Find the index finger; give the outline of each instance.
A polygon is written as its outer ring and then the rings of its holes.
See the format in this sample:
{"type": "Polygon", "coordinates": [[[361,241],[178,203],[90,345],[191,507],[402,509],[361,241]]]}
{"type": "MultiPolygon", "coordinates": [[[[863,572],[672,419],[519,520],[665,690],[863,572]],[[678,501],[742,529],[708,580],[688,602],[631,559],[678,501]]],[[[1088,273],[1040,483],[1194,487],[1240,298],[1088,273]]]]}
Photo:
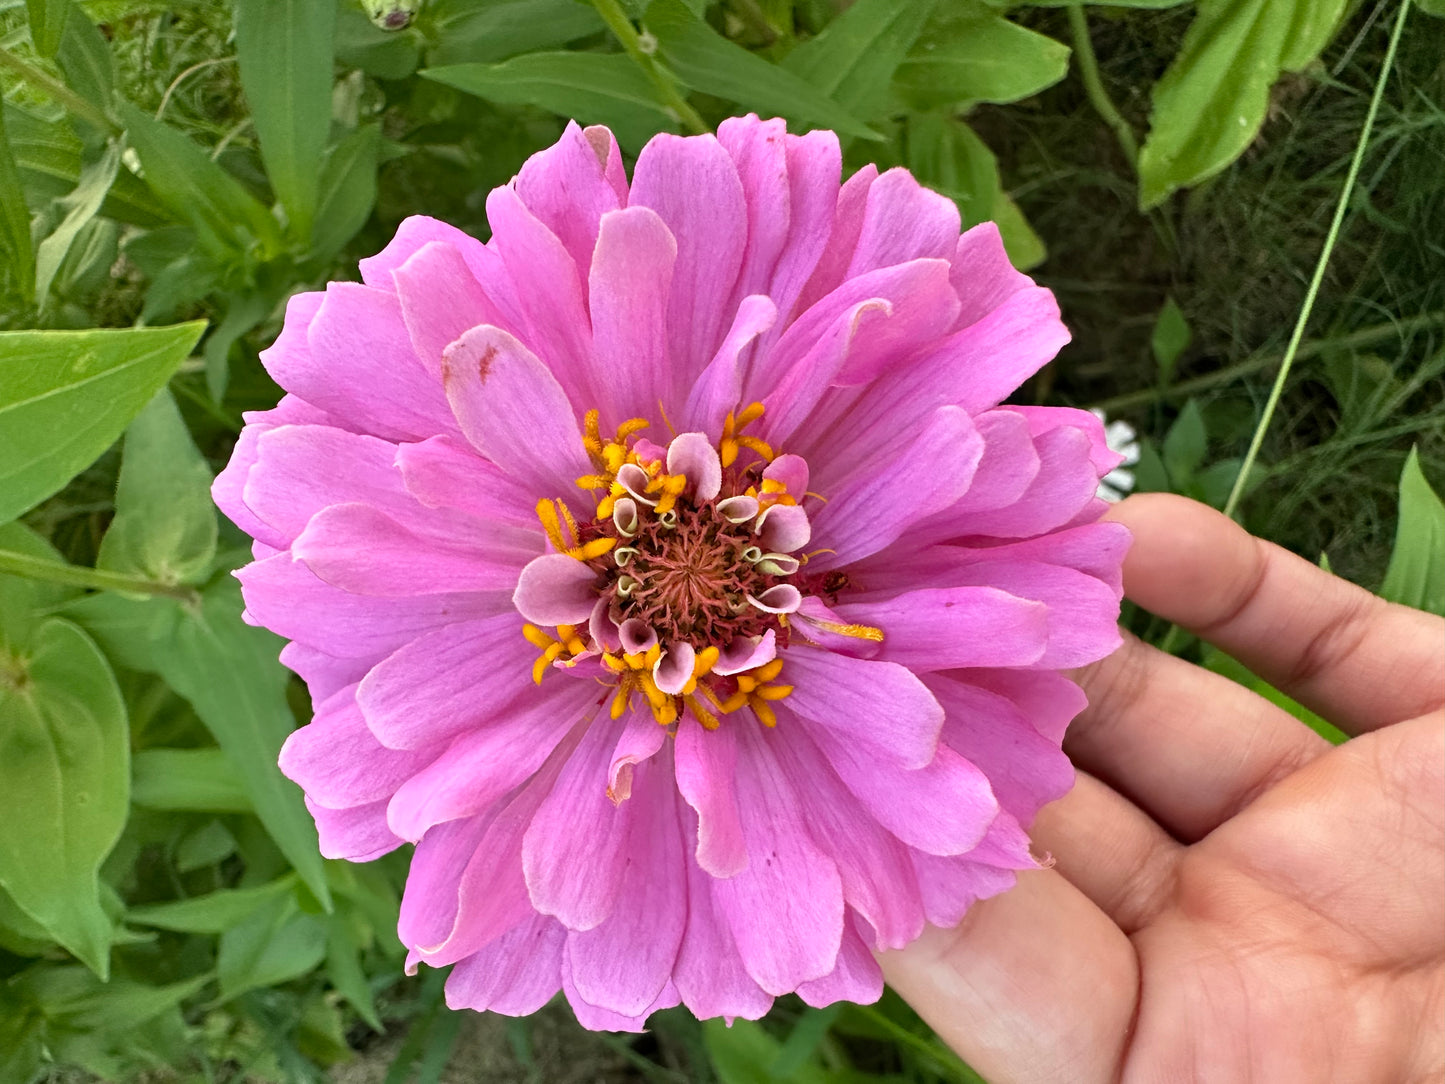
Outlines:
{"type": "Polygon", "coordinates": [[[1112,510],[1109,517],[1128,526],[1136,539],[1124,565],[1125,593],[1138,604],[1219,646],[1266,680],[1354,735],[1432,711],[1445,700],[1445,621],[1424,612],[1386,602],[1279,547],[1253,537],[1228,518],[1202,504],[1166,493],[1133,496],[1112,510]]]}

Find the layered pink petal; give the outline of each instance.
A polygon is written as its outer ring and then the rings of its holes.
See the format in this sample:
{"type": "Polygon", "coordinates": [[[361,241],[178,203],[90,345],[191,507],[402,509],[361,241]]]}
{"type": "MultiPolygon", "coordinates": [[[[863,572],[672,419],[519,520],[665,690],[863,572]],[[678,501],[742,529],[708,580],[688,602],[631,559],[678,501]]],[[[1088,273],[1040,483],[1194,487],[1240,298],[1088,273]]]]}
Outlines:
{"type": "Polygon", "coordinates": [[[520,923],[506,934],[458,962],[448,976],[445,991],[448,1008],[495,1012],[509,1016],[527,1016],[541,1009],[560,989],[562,955],[566,932],[558,922],[541,915],[535,915],[520,923]]]}
{"type": "Polygon", "coordinates": [[[356,705],[354,687],[336,694],[318,708],[310,723],[292,733],[281,750],[279,761],[282,772],[296,783],[316,802],[338,808],[363,805],[390,797],[406,781],[433,761],[441,750],[401,751],[387,749],[375,739],[356,705]]]}
{"type": "Polygon", "coordinates": [[[619,192],[607,170],[615,158],[620,171],[620,160],[616,143],[605,128],[592,128],[584,132],[574,121],[569,123],[558,143],[529,157],[513,182],[513,189],[528,209],[562,244],[578,269],[591,266],[602,217],[623,205],[625,187],[619,192]]]}

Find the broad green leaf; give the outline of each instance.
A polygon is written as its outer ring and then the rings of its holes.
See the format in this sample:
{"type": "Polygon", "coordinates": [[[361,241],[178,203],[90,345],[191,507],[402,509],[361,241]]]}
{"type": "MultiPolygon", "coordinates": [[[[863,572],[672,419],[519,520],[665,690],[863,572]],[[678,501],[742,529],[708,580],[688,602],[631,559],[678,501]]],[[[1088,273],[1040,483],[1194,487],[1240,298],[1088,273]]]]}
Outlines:
{"type": "Polygon", "coordinates": [[[470,63],[498,62],[517,55],[551,49],[605,30],[604,24],[593,7],[575,0],[517,0],[510,2],[471,6],[457,6],[452,13],[437,17],[433,35],[436,43],[428,50],[427,63],[433,67],[470,63]]]}
{"type": "Polygon", "coordinates": [[[31,39],[37,53],[47,58],[55,55],[66,27],[70,12],[70,0],[26,0],[31,39]]]}
{"type": "Polygon", "coordinates": [[[411,31],[399,33],[380,30],[356,7],[346,4],[338,10],[334,37],[336,58],[341,65],[357,69],[378,79],[397,80],[405,79],[416,70],[420,55],[418,35],[411,31]]]}
{"type": "Polygon", "coordinates": [[[23,184],[7,131],[6,110],[0,108],[0,251],[10,269],[11,278],[23,304],[29,305],[35,298],[35,255],[30,226],[30,214],[23,184]]]}
{"type": "Polygon", "coordinates": [[[331,148],[322,166],[319,187],[319,204],[312,240],[311,257],[324,261],[332,259],[364,225],[376,202],[378,157],[380,145],[380,127],[375,124],[367,124],[350,133],[331,148]]]}
{"type": "Polygon", "coordinates": [[[964,229],[989,221],[995,221],[1012,262],[1019,268],[1026,270],[1042,261],[1046,249],[1009,196],[1003,191],[995,156],[964,122],[937,114],[915,114],[906,119],[905,138],[906,165],[920,181],[949,197],[958,205],[964,229]]]}
{"type": "Polygon", "coordinates": [[[30,645],[0,649],[0,774],[7,812],[0,824],[0,883],[26,913],[103,979],[108,975],[112,923],[101,908],[98,870],[123,828],[128,811],[129,747],[125,706],[108,663],[89,637],[68,621],[53,617],[39,626],[30,645]]]}
{"type": "Polygon", "coordinates": [[[0,522],[8,521],[58,490],[111,444],[184,360],[205,326],[200,321],[170,327],[76,331],[21,331],[0,333],[0,522]]]}
{"type": "Polygon", "coordinates": [[[1070,49],[1058,41],[996,16],[946,22],[941,36],[926,34],[899,68],[893,85],[910,108],[925,110],[963,103],[981,102],[1006,103],[1028,97],[1061,80],[1067,73],[1070,49]]]}
{"type": "Polygon", "coordinates": [[[1181,486],[1191,478],[1203,463],[1207,450],[1207,433],[1203,416],[1196,400],[1190,398],[1165,437],[1162,448],[1162,458],[1171,480],[1176,487],[1181,486]]]}
{"type": "Polygon", "coordinates": [[[1139,155],[1140,205],[1144,210],[1160,204],[1173,190],[1196,183],[1224,169],[1252,143],[1264,120],[1270,88],[1282,70],[1298,71],[1315,58],[1330,38],[1346,7],[1345,0],[1201,0],[1178,54],[1153,88],[1150,133],[1139,155]]]}
{"type": "Polygon", "coordinates": [[[310,240],[318,198],[318,175],[330,128],[333,48],[337,5],[323,0],[235,0],[233,7],[238,61],[243,90],[250,106],[262,157],[271,185],[287,213],[293,236],[306,243],[310,240]]]}
{"type": "Polygon", "coordinates": [[[281,251],[279,227],[272,214],[201,148],[182,133],[123,101],[118,108],[130,141],[144,167],[144,179],[158,200],[179,218],[195,227],[202,244],[218,256],[230,251],[241,255],[259,243],[266,256],[281,251]]]}
{"type": "Polygon", "coordinates": [[[605,124],[617,130],[624,142],[636,143],[675,123],[651,82],[626,55],[575,52],[531,53],[497,64],[462,64],[448,67],[423,69],[421,75],[498,103],[535,105],[581,122],[605,124]]]}
{"type": "Polygon", "coordinates": [[[176,692],[189,701],[231,762],[268,833],[316,897],[329,909],[330,897],[313,821],[305,808],[299,788],[281,775],[276,763],[281,746],[295,725],[284,691],[290,675],[277,660],[282,641],[269,632],[243,623],[239,585],[230,577],[224,577],[207,589],[200,609],[184,609],[170,640],[153,648],[158,671],[176,692]]]}
{"type": "Polygon", "coordinates": [[[252,813],[254,808],[230,761],[219,748],[183,749],[153,748],[137,752],[133,759],[132,800],[135,805],[155,810],[227,813],[252,813]]]}
{"type": "Polygon", "coordinates": [[[721,97],[764,115],[784,115],[814,126],[832,129],[843,135],[881,140],[882,136],[808,82],[717,34],[710,26],[690,10],[683,0],[653,0],[647,10],[643,24],[657,39],[659,52],[678,79],[691,89],[721,97]]]}
{"type": "Polygon", "coordinates": [[[145,673],[157,673],[155,646],[168,642],[181,613],[175,601],[161,597],[139,599],[134,596],[105,591],[92,593],[71,601],[64,606],[64,615],[74,620],[88,632],[117,667],[145,673]]]}
{"type": "Polygon", "coordinates": [[[212,819],[185,834],[177,843],[174,851],[176,868],[182,874],[217,865],[237,852],[237,840],[219,819],[212,819]]]}
{"type": "MultiPolygon", "coordinates": [[[[82,144],[67,121],[46,122],[6,103],[3,110],[5,124],[15,162],[30,206],[38,207],[73,190],[79,182],[82,160],[82,144]]],[[[144,228],[162,226],[172,220],[142,181],[122,164],[101,208],[101,215],[144,228]]]]}
{"type": "Polygon", "coordinates": [[[113,141],[107,145],[99,160],[83,168],[76,189],[58,203],[66,215],[55,230],[40,243],[35,255],[36,296],[43,308],[53,280],[81,229],[98,213],[118,171],[121,149],[117,142],[113,141]]]}
{"type": "Polygon", "coordinates": [[[326,949],[326,923],[323,917],[301,913],[293,895],[289,895],[264,904],[244,920],[221,933],[217,956],[217,969],[222,999],[227,1000],[254,988],[276,985],[309,972],[323,960],[326,949]]]}
{"type": "Polygon", "coordinates": [[[28,1084],[41,1068],[45,1051],[43,1018],[38,1010],[13,998],[4,987],[0,985],[0,1081],[28,1084]]]}
{"type": "Polygon", "coordinates": [[[1412,447],[1401,474],[1396,538],[1387,571],[1379,592],[1386,599],[1445,616],[1445,505],[1426,479],[1419,463],[1418,449],[1412,447]]]}
{"type": "MultiPolygon", "coordinates": [[[[775,1073],[774,1067],[782,1050],[782,1044],[756,1022],[743,1019],[734,1020],[730,1027],[720,1018],[703,1022],[704,1041],[714,1070],[721,1084],[773,1084],[783,1078],[775,1073]]],[[[785,1078],[794,1084],[822,1084],[841,1079],[815,1063],[807,1063],[794,1066],[785,1078]]]]}
{"type": "Polygon", "coordinates": [[[51,969],[41,977],[45,980],[31,984],[31,993],[51,1025],[78,1032],[121,1033],[139,1026],[179,1004],[205,986],[211,977],[205,975],[161,986],[154,986],[120,978],[105,984],[78,967],[51,969]]]}
{"type": "Polygon", "coordinates": [[[151,580],[172,585],[197,582],[208,569],[216,550],[217,528],[215,509],[210,497],[211,469],[196,448],[169,391],[163,388],[127,428],[116,496],[115,515],[102,541],[96,567],[141,575],[151,580]]]}
{"type": "Polygon", "coordinates": [[[229,356],[232,346],[244,335],[260,323],[276,304],[274,283],[266,287],[235,293],[229,296],[225,315],[207,338],[201,350],[205,364],[207,389],[213,401],[220,402],[224,397],[230,378],[229,356]]]}
{"type": "Polygon", "coordinates": [[[244,922],[262,907],[293,896],[296,881],[294,875],[288,874],[267,884],[249,888],[226,889],[180,901],[140,906],[126,911],[126,922],[184,933],[219,934],[244,922]]]}
{"type": "Polygon", "coordinates": [[[1445,18],[1445,0],[1416,0],[1416,6],[1427,14],[1441,18],[1445,18]]]}
{"type": "MultiPolygon", "coordinates": [[[[17,647],[28,640],[34,628],[44,618],[42,612],[55,608],[78,593],[78,589],[17,575],[0,574],[0,651],[7,643],[17,647]]],[[[0,526],[0,552],[18,553],[26,557],[63,563],[63,558],[47,540],[23,523],[13,522],[0,526]]]]}
{"type": "Polygon", "coordinates": [[[361,960],[359,947],[346,917],[339,912],[328,916],[326,957],[327,963],[327,975],[332,985],[373,1029],[380,1032],[383,1028],[361,960]]]}
{"type": "Polygon", "coordinates": [[[71,4],[64,32],[55,57],[69,87],[107,114],[112,101],[114,74],[109,43],[79,4],[71,4]]]}
{"type": "Polygon", "coordinates": [[[1171,296],[1167,296],[1155,322],[1151,335],[1151,348],[1158,370],[1161,383],[1167,384],[1171,381],[1178,359],[1191,340],[1192,334],[1190,327],[1182,311],[1171,296]]]}
{"type": "Polygon", "coordinates": [[[859,0],[826,26],[821,33],[790,52],[781,67],[802,78],[862,119],[873,120],[888,113],[887,90],[897,68],[903,61],[932,12],[936,0],[859,0]]]}
{"type": "MultiPolygon", "coordinates": [[[[1089,6],[1162,10],[1183,5],[1191,0],[1088,0],[1089,6]]],[[[1066,7],[1078,3],[1080,0],[1023,0],[1017,6],[1032,7],[1066,7]]]]}

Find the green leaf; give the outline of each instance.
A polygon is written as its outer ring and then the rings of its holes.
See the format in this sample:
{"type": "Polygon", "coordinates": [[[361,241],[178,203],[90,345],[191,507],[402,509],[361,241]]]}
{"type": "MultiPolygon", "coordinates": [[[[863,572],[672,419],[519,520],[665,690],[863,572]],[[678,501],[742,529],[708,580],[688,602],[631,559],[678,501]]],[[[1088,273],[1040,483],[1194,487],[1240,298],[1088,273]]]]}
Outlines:
{"type": "Polygon", "coordinates": [[[52,1026],[83,1033],[121,1033],[136,1028],[157,1016],[175,1007],[201,989],[211,978],[205,975],[162,986],[153,986],[120,978],[107,983],[100,982],[87,972],[72,967],[51,970],[32,986],[33,995],[52,1026]]]}
{"type": "Polygon", "coordinates": [[[7,132],[6,115],[9,109],[0,109],[0,250],[11,270],[12,280],[23,304],[29,305],[35,298],[35,255],[30,226],[30,215],[22,180],[7,132]]]}
{"type": "Polygon", "coordinates": [[[98,161],[82,169],[76,189],[58,203],[66,216],[52,233],[40,243],[35,256],[36,295],[43,308],[53,280],[81,229],[98,213],[118,171],[121,150],[117,142],[111,141],[98,161]]]}
{"type": "Polygon", "coordinates": [[[163,388],[127,428],[116,496],[115,515],[103,539],[95,566],[113,571],[138,574],[157,582],[172,584],[197,582],[209,568],[216,549],[217,531],[215,508],[210,498],[211,470],[196,448],[168,390],[163,388]]]}
{"type": "Polygon", "coordinates": [[[550,49],[605,30],[604,24],[593,7],[575,0],[517,0],[513,2],[454,7],[453,13],[437,18],[433,35],[436,41],[427,54],[427,64],[434,67],[468,63],[496,62],[521,54],[550,49]]]}
{"type": "Polygon", "coordinates": [[[1282,70],[1298,71],[1315,58],[1330,38],[1345,9],[1345,0],[1201,0],[1179,53],[1152,90],[1151,130],[1139,156],[1140,208],[1155,207],[1177,188],[1197,183],[1225,168],[1251,144],[1264,121],[1270,88],[1282,70]]]}
{"type": "Polygon", "coordinates": [[[221,933],[217,956],[217,968],[222,1000],[228,1000],[251,989],[276,985],[307,973],[320,963],[326,953],[326,922],[321,917],[300,912],[294,895],[288,894],[283,898],[264,904],[247,918],[221,933]]]}
{"type": "Polygon", "coordinates": [[[41,1068],[45,1049],[43,1029],[45,1021],[38,1011],[12,999],[4,988],[0,986],[0,1081],[27,1084],[41,1068]]]}
{"type": "MultiPolygon", "coordinates": [[[[721,1084],[772,1084],[782,1078],[774,1073],[774,1067],[783,1046],[758,1023],[743,1019],[734,1020],[730,1027],[720,1018],[703,1022],[703,1035],[713,1068],[721,1084]]],[[[836,1078],[816,1064],[795,1065],[785,1079],[796,1084],[824,1084],[836,1078]]]]}
{"type": "Polygon", "coordinates": [[[324,261],[331,260],[362,227],[370,215],[377,199],[377,176],[380,129],[378,124],[367,124],[350,133],[331,148],[322,166],[319,187],[319,204],[310,257],[324,261]]]}
{"type": "Polygon", "coordinates": [[[1207,450],[1207,433],[1203,416],[1196,400],[1190,398],[1165,437],[1162,449],[1162,458],[1176,491],[1190,480],[1203,463],[1207,450]]]}
{"type": "MultiPolygon", "coordinates": [[[[35,627],[43,619],[40,612],[52,610],[74,596],[79,589],[15,575],[0,574],[0,647],[7,643],[18,646],[28,641],[35,627]]],[[[63,559],[50,543],[30,528],[18,521],[0,525],[0,551],[19,553],[27,557],[63,563],[63,559]]]]}
{"type": "Polygon", "coordinates": [[[417,34],[413,32],[389,32],[377,28],[358,7],[347,4],[338,9],[334,40],[337,61],[344,66],[358,69],[379,79],[404,80],[416,70],[420,54],[417,34]]]}
{"type": "Polygon", "coordinates": [[[940,35],[926,34],[897,72],[894,85],[903,100],[914,109],[926,110],[965,103],[981,102],[1006,103],[1028,97],[1063,79],[1068,70],[1069,48],[1058,41],[996,16],[947,21],[940,35]]]}
{"type": "Polygon", "coordinates": [[[1166,385],[1171,382],[1178,359],[1191,340],[1192,332],[1182,311],[1171,296],[1167,296],[1155,322],[1151,335],[1151,348],[1158,370],[1161,383],[1166,385]]]}
{"type": "Polygon", "coordinates": [[[497,64],[462,64],[448,67],[423,69],[421,75],[497,103],[535,105],[581,122],[604,124],[615,129],[624,143],[643,143],[649,136],[675,123],[650,80],[625,55],[575,52],[531,53],[497,64]]]}
{"type": "Polygon", "coordinates": [[[132,800],[135,805],[155,810],[226,813],[252,813],[254,809],[229,760],[219,748],[183,749],[153,748],[137,752],[133,759],[132,800]]]}
{"type": "Polygon", "coordinates": [[[294,896],[295,876],[289,874],[264,885],[238,889],[226,889],[180,901],[140,906],[127,910],[126,922],[184,933],[219,934],[241,924],[263,907],[294,896]]]}
{"type": "Polygon", "coordinates": [[[110,445],[188,355],[204,327],[202,321],[160,328],[0,332],[0,523],[13,518],[60,489],[110,445]]]}
{"type": "Polygon", "coordinates": [[[963,226],[969,228],[985,221],[996,221],[1012,263],[1025,270],[1041,262],[1045,255],[1045,247],[1003,189],[994,154],[963,121],[936,114],[915,114],[906,118],[904,133],[905,161],[910,171],[923,183],[948,196],[958,205],[963,226]]]}
{"type": "Polygon", "coordinates": [[[189,701],[229,759],[266,830],[323,906],[331,906],[314,824],[303,803],[300,789],[281,775],[276,763],[281,746],[295,725],[284,691],[290,675],[276,659],[283,641],[265,630],[247,625],[241,619],[242,603],[237,582],[227,575],[207,589],[199,610],[184,609],[169,641],[154,647],[157,669],[175,691],[189,701]]]}
{"type": "Polygon", "coordinates": [[[1348,736],[1326,720],[1283,693],[1251,671],[1242,663],[1212,645],[1205,645],[1203,663],[1208,670],[1226,677],[1245,687],[1294,716],[1331,742],[1337,745],[1347,740],[1348,736]]]}
{"type": "Polygon", "coordinates": [[[339,913],[328,916],[326,957],[327,963],[327,975],[333,987],[374,1030],[381,1032],[383,1028],[369,983],[361,962],[359,947],[346,917],[339,913]]]}
{"type": "Polygon", "coordinates": [[[225,315],[206,340],[202,349],[205,368],[207,390],[213,401],[219,403],[224,397],[230,378],[230,350],[239,339],[265,319],[275,305],[274,286],[229,294],[225,315]]]}
{"type": "Polygon", "coordinates": [[[888,113],[887,90],[896,70],[906,56],[932,12],[935,0],[859,0],[826,26],[820,34],[791,51],[781,66],[814,86],[860,118],[873,120],[888,113]]]}
{"type": "Polygon", "coordinates": [[[108,663],[89,637],[69,621],[53,617],[39,626],[30,644],[0,647],[0,766],[7,813],[0,825],[0,882],[18,905],[103,979],[108,975],[112,923],[101,908],[98,869],[120,834],[128,813],[129,747],[125,706],[108,663]]]}
{"type": "Polygon", "coordinates": [[[1386,599],[1445,616],[1445,505],[1422,473],[1417,449],[1412,447],[1400,477],[1398,518],[1395,542],[1385,577],[1378,593],[1386,599]]]}
{"type": "Polygon", "coordinates": [[[330,129],[333,49],[337,4],[320,0],[234,0],[234,24],[240,75],[270,183],[287,214],[294,237],[309,243],[317,207],[320,165],[330,129]]]}
{"type": "Polygon", "coordinates": [[[129,138],[144,168],[145,181],[158,200],[179,218],[196,228],[201,244],[215,255],[223,256],[229,251],[241,255],[259,244],[267,256],[281,251],[280,230],[273,215],[200,147],[183,134],[153,118],[125,101],[118,108],[129,138]]]}
{"type": "Polygon", "coordinates": [[[723,98],[764,115],[784,115],[814,126],[833,129],[842,135],[881,140],[881,135],[809,83],[719,35],[681,0],[653,0],[646,11],[645,26],[656,38],[661,56],[680,81],[691,89],[723,98]]]}
{"type": "MultiPolygon", "coordinates": [[[[82,160],[82,145],[68,121],[52,122],[42,120],[6,102],[3,112],[11,147],[28,202],[36,208],[69,192],[79,183],[82,160]]],[[[170,221],[169,215],[157,202],[143,182],[122,164],[101,208],[102,215],[130,224],[148,228],[165,225],[170,221]]]]}
{"type": "Polygon", "coordinates": [[[105,113],[109,112],[113,93],[114,75],[110,46],[100,31],[78,4],[72,4],[56,56],[57,61],[70,87],[105,113]]]}
{"type": "Polygon", "coordinates": [[[1440,18],[1445,18],[1445,0],[1416,0],[1416,6],[1425,13],[1440,18]]]}
{"type": "Polygon", "coordinates": [[[27,12],[32,43],[37,53],[43,57],[54,57],[66,27],[70,12],[70,0],[26,0],[27,12]]]}

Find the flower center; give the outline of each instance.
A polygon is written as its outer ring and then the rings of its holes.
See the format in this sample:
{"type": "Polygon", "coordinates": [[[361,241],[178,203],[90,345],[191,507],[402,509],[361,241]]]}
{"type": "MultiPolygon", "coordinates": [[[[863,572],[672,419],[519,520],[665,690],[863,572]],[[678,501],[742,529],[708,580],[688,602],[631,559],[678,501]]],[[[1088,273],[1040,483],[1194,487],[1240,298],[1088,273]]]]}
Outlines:
{"type": "MultiPolygon", "coordinates": [[[[615,684],[611,713],[618,718],[639,694],[661,724],[671,723],[688,710],[707,728],[718,726],[718,716],[748,706],[767,726],[776,723],[770,703],[789,694],[791,687],[775,683],[783,664],[776,654],[789,637],[788,617],[803,596],[790,580],[806,559],[793,555],[810,537],[807,515],[797,502],[806,487],[807,467],[798,456],[781,456],[743,430],[763,413],[759,403],[727,419],[716,446],[701,433],[680,434],[664,447],[636,436],[648,425],[642,418],[625,422],[610,441],[600,436],[596,411],[587,416],[584,444],[597,472],[577,480],[595,502],[592,518],[580,523],[564,500],[541,500],[537,513],[557,554],[536,559],[523,576],[546,564],[538,575],[584,585],[587,603],[572,597],[568,617],[590,605],[588,620],[553,626],[555,633],[528,624],[526,638],[543,651],[533,671],[537,682],[554,666],[600,674],[615,684]]],[[[555,611],[529,591],[530,613],[519,587],[519,607],[526,616],[555,611]]]]}

